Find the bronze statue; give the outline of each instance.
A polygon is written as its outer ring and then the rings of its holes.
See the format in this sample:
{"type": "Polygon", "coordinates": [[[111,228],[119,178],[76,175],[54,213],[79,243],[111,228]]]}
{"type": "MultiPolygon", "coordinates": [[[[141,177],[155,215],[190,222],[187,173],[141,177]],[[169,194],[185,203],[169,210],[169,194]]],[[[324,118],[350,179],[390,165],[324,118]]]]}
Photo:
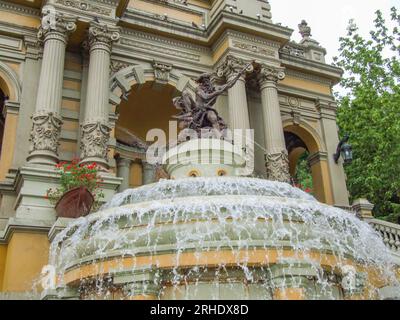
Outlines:
{"type": "Polygon", "coordinates": [[[199,84],[195,91],[195,101],[192,97],[188,90],[186,89],[182,92],[182,96],[173,99],[173,103],[177,109],[181,110],[180,114],[174,117],[175,119],[179,120],[179,125],[180,129],[190,129],[195,130],[198,134],[205,129],[211,131],[214,137],[221,138],[222,131],[228,128],[224,121],[218,114],[214,107],[218,97],[226,90],[232,88],[237,81],[246,71],[252,63],[250,63],[243,68],[231,81],[221,86],[214,86],[211,80],[212,74],[207,73],[200,76],[195,82],[199,84]]]}

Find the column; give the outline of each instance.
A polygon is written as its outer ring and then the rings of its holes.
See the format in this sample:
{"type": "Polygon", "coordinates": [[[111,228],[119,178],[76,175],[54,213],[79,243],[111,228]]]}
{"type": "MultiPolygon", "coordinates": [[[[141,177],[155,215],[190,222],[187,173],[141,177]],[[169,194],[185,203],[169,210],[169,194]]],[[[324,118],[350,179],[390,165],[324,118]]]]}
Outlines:
{"type": "Polygon", "coordinates": [[[261,92],[262,107],[264,124],[264,129],[266,148],[265,160],[266,164],[267,178],[270,180],[285,182],[289,183],[290,180],[288,154],[286,148],[283,128],[280,110],[277,87],[277,82],[285,78],[285,74],[282,68],[276,68],[262,65],[258,76],[261,92]]]}
{"type": "Polygon", "coordinates": [[[117,176],[121,178],[123,178],[123,180],[120,186],[119,187],[119,192],[121,192],[129,188],[130,186],[130,168],[132,161],[129,159],[122,158],[118,158],[117,161],[117,176]]]}
{"type": "MultiPolygon", "coordinates": [[[[245,130],[250,128],[248,105],[246,91],[246,84],[245,75],[242,75],[236,83],[232,88],[228,90],[229,111],[230,119],[230,126],[232,130],[236,129],[240,129],[245,130]]],[[[225,62],[219,71],[219,75],[224,75],[229,83],[239,72],[241,72],[246,65],[246,63],[242,60],[232,56],[228,56],[225,61],[225,62]]]]}
{"type": "Polygon", "coordinates": [[[142,161],[143,175],[143,185],[145,185],[150,184],[155,182],[155,166],[152,165],[144,161],[142,161]]]}
{"type": "Polygon", "coordinates": [[[118,40],[120,36],[118,27],[101,24],[93,21],[89,27],[89,31],[87,44],[90,56],[87,89],[84,118],[81,125],[81,155],[82,163],[87,163],[96,162],[105,170],[109,169],[108,162],[108,144],[111,128],[109,121],[109,74],[110,58],[112,43],[118,40]]]}
{"type": "Polygon", "coordinates": [[[73,32],[76,29],[75,18],[65,16],[59,13],[53,12],[47,12],[43,17],[41,26],[38,33],[39,39],[43,40],[44,44],[43,57],[39,82],[35,111],[32,117],[33,125],[30,136],[30,146],[28,162],[38,164],[55,164],[58,160],[58,152],[59,138],[62,124],[61,109],[63,78],[65,52],[69,33],[73,32]]]}

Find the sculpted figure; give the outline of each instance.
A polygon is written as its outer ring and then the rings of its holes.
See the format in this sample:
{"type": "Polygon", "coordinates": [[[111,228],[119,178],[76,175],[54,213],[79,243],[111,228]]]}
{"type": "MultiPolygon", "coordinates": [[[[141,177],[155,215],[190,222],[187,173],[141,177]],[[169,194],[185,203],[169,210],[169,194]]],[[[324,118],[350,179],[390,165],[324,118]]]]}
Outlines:
{"type": "Polygon", "coordinates": [[[199,134],[202,129],[208,129],[213,132],[214,137],[221,138],[221,132],[228,127],[222,118],[218,114],[214,107],[218,97],[225,91],[233,87],[237,81],[246,71],[251,63],[245,66],[232,80],[223,85],[219,86],[213,85],[211,78],[212,74],[203,74],[195,81],[198,85],[195,91],[195,100],[186,88],[183,92],[181,96],[173,99],[173,103],[177,109],[181,110],[180,114],[174,117],[175,119],[179,120],[180,129],[186,129],[186,128],[194,130],[199,134]]]}

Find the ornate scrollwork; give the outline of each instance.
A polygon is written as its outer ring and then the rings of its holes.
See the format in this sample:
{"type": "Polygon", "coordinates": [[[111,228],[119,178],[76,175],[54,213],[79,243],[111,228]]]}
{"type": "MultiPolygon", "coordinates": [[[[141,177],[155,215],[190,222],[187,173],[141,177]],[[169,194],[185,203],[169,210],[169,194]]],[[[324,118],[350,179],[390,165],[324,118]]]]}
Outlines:
{"type": "Polygon", "coordinates": [[[100,121],[95,122],[88,122],[82,125],[81,151],[81,159],[92,158],[96,158],[107,159],[108,147],[108,143],[110,135],[111,127],[107,124],[100,121]]]}
{"type": "Polygon", "coordinates": [[[266,162],[267,176],[269,180],[284,182],[288,183],[290,182],[289,165],[288,154],[284,149],[282,152],[273,154],[266,154],[265,159],[266,162]]]}
{"type": "Polygon", "coordinates": [[[101,24],[97,22],[92,22],[89,28],[88,43],[89,47],[92,48],[94,44],[99,43],[105,44],[110,47],[111,47],[112,43],[118,41],[120,38],[120,29],[117,27],[104,24],[101,24]]]}
{"type": "Polygon", "coordinates": [[[59,139],[61,128],[62,122],[62,118],[58,115],[52,112],[40,111],[35,113],[32,117],[33,125],[30,136],[30,154],[34,151],[49,151],[57,154],[59,143],[59,139]]]}
{"type": "Polygon", "coordinates": [[[169,80],[169,76],[172,69],[172,65],[160,62],[158,62],[154,60],[153,63],[153,67],[156,81],[164,83],[167,83],[169,80]]]}
{"type": "Polygon", "coordinates": [[[273,67],[266,65],[262,65],[258,75],[258,80],[262,83],[265,81],[270,81],[277,82],[283,80],[285,77],[285,73],[283,68],[279,68],[273,67]]]}
{"type": "Polygon", "coordinates": [[[43,40],[49,32],[56,32],[62,36],[63,36],[65,42],[68,35],[76,30],[76,18],[68,16],[56,11],[54,7],[49,6],[45,6],[42,10],[43,17],[42,18],[38,33],[38,39],[43,40]]]}
{"type": "Polygon", "coordinates": [[[234,76],[243,69],[247,64],[248,68],[246,70],[247,73],[253,72],[254,68],[252,64],[239,58],[235,57],[231,55],[228,55],[225,60],[221,67],[217,69],[217,76],[220,77],[224,77],[224,76],[228,79],[233,76],[234,76]]]}
{"type": "Polygon", "coordinates": [[[303,19],[299,25],[298,24],[299,29],[299,33],[300,33],[303,39],[309,39],[311,36],[311,27],[309,27],[307,22],[304,20],[303,19]]]}

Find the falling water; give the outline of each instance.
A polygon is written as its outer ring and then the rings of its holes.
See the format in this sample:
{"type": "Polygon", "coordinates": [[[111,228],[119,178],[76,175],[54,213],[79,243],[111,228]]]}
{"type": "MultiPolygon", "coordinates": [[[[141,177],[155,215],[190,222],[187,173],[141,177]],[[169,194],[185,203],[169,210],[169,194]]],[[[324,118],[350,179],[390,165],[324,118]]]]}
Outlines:
{"type": "Polygon", "coordinates": [[[388,284],[397,283],[391,255],[380,238],[370,226],[349,212],[319,203],[312,196],[287,184],[251,178],[233,177],[215,178],[191,178],[176,180],[163,180],[156,184],[128,190],[116,195],[98,212],[75,221],[56,236],[51,247],[50,263],[55,266],[60,279],[68,272],[80,266],[116,258],[117,263],[111,272],[100,272],[93,278],[82,277],[78,288],[87,298],[110,297],[112,291],[118,287],[113,278],[118,272],[151,273],[151,280],[145,282],[144,291],[148,285],[159,287],[158,298],[166,299],[223,298],[241,299],[245,298],[272,299],[277,289],[291,287],[304,287],[307,299],[343,299],[343,291],[340,287],[345,277],[342,270],[348,268],[349,260],[364,268],[359,270],[355,286],[368,287],[368,298],[376,298],[378,288],[368,282],[366,270],[372,269],[388,284]],[[123,260],[130,257],[153,257],[150,264],[131,265],[128,270],[123,260]],[[175,258],[167,267],[162,257],[170,254],[175,258]],[[335,259],[330,269],[325,266],[327,254],[335,259]],[[209,262],[217,257],[212,263],[205,263],[205,255],[209,262]],[[182,264],[190,257],[191,263],[182,264]],[[255,263],[256,255],[262,262],[255,263]]]}

